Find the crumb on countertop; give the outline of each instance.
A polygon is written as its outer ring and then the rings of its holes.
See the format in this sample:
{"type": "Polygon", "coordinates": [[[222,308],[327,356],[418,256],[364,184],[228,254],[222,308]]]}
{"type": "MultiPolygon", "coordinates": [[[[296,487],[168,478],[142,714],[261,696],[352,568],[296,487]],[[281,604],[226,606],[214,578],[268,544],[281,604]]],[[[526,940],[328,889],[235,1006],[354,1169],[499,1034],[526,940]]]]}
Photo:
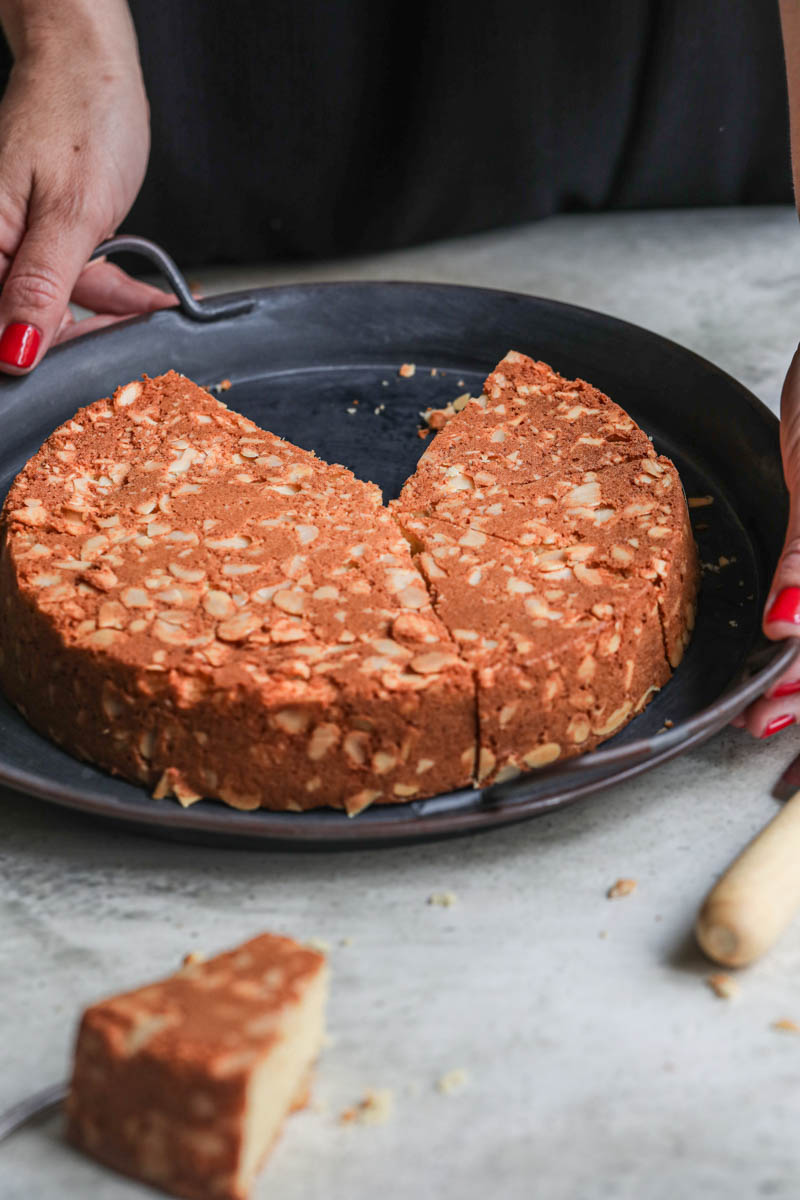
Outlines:
{"type": "Polygon", "coordinates": [[[437,1080],[435,1085],[436,1089],[440,1094],[449,1095],[456,1093],[464,1089],[468,1082],[469,1077],[467,1071],[463,1068],[454,1068],[443,1075],[437,1080]]]}
{"type": "Polygon", "coordinates": [[[398,375],[403,378],[409,378],[413,377],[416,371],[416,367],[414,363],[403,363],[398,370],[398,375]]]}
{"type": "Polygon", "coordinates": [[[772,1028],[781,1032],[800,1033],[800,1024],[793,1020],[788,1018],[782,1018],[772,1022],[772,1028]]]}
{"type": "Polygon", "coordinates": [[[426,902],[429,905],[449,908],[454,906],[457,902],[457,897],[455,893],[449,890],[445,891],[434,892],[429,895],[426,902]]]}
{"type": "Polygon", "coordinates": [[[736,995],[739,991],[739,985],[737,981],[729,975],[724,973],[718,973],[707,976],[706,983],[718,998],[729,999],[736,995]]]}
{"type": "Polygon", "coordinates": [[[345,1123],[356,1123],[368,1125],[374,1125],[386,1123],[393,1114],[394,1102],[394,1094],[390,1088],[368,1090],[360,1102],[343,1111],[340,1116],[340,1122],[345,1123]]]}
{"type": "Polygon", "coordinates": [[[637,881],[630,878],[620,878],[606,891],[607,898],[614,899],[626,896],[634,892],[637,886],[637,881]]]}
{"type": "Polygon", "coordinates": [[[693,496],[688,498],[688,502],[689,508],[698,508],[710,506],[714,503],[714,498],[710,495],[705,495],[701,496],[693,496]]]}

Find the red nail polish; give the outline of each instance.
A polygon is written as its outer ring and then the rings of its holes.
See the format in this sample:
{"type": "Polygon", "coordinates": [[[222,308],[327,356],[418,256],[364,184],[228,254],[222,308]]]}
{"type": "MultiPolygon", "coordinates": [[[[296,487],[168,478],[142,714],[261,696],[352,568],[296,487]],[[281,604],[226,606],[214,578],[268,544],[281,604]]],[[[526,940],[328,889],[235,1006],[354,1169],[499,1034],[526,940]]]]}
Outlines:
{"type": "Polygon", "coordinates": [[[773,719],[767,724],[760,735],[762,739],[769,737],[795,723],[796,719],[794,715],[786,714],[773,719]]]}
{"type": "Polygon", "coordinates": [[[769,694],[771,699],[795,694],[800,692],[800,680],[780,684],[769,694]]]}
{"type": "Polygon", "coordinates": [[[34,325],[17,322],[7,325],[0,337],[0,360],[9,365],[23,369],[30,367],[35,360],[41,341],[41,333],[34,325]]]}
{"type": "MultiPolygon", "coordinates": [[[[800,625],[800,587],[792,586],[783,588],[777,595],[765,617],[765,621],[769,623],[781,621],[793,624],[800,625]]],[[[2,342],[0,342],[0,350],[2,347],[2,342]]]]}

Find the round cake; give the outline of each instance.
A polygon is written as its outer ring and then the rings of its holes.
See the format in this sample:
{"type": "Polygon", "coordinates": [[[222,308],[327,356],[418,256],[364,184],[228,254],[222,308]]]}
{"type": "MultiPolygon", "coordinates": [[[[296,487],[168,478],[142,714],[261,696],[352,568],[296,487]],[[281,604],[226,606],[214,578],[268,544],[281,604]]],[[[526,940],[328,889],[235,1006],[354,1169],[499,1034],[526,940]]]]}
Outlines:
{"type": "Polygon", "coordinates": [[[435,436],[398,500],[386,508],[378,488],[259,428],[177,373],[129,383],[60,426],[14,481],[0,518],[0,684],[31,724],[71,753],[188,805],[206,796],[236,807],[298,811],[327,804],[354,815],[373,803],[396,803],[502,779],[594,747],[639,713],[679,663],[692,623],[699,570],[678,472],[622,409],[584,381],[566,381],[546,365],[511,352],[488,378],[483,396],[464,405],[435,436]]]}

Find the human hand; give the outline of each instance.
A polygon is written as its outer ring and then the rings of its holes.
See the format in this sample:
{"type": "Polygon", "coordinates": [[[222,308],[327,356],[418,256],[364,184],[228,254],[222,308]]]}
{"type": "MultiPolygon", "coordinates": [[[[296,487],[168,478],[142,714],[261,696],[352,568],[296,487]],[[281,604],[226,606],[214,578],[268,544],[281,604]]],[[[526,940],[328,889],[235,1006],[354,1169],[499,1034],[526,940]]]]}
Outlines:
{"type": "MultiPolygon", "coordinates": [[[[763,626],[766,636],[771,639],[800,638],[800,347],[797,348],[784,383],[781,400],[781,450],[785,477],[790,496],[790,513],[783,551],[774,575],[764,614],[763,626]]],[[[800,720],[800,658],[798,658],[765,694],[746,709],[733,723],[761,738],[770,736],[800,720]]]]}
{"type": "Polygon", "coordinates": [[[136,313],[146,312],[174,303],[173,299],[105,262],[87,264],[94,247],[113,232],[129,210],[144,177],[149,149],[149,116],[133,30],[125,4],[106,7],[102,30],[67,3],[53,33],[30,38],[19,36],[12,73],[0,109],[0,371],[20,375],[36,365],[51,344],[136,313]],[[98,314],[76,323],[67,307],[71,301],[98,314]]]}

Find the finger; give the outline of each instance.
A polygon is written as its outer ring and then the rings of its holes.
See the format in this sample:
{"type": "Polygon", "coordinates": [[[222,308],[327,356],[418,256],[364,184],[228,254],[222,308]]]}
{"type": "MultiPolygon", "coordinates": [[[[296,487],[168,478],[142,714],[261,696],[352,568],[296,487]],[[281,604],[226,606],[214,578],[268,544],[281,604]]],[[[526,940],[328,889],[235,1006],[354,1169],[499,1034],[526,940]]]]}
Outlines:
{"type": "Polygon", "coordinates": [[[53,343],[60,344],[96,330],[112,325],[139,315],[137,312],[123,315],[107,314],[99,314],[76,321],[72,318],[68,321],[64,321],[53,343]]]}
{"type": "Polygon", "coordinates": [[[66,329],[74,323],[75,319],[69,307],[68,309],[67,307],[60,323],[59,328],[54,339],[54,343],[61,340],[66,329]]]}
{"type": "Polygon", "coordinates": [[[745,728],[754,736],[761,739],[771,737],[796,724],[800,718],[800,693],[792,696],[775,698],[761,698],[748,707],[736,722],[739,727],[745,728]]]}
{"type": "Polygon", "coordinates": [[[774,575],[764,614],[763,628],[767,638],[778,639],[800,636],[800,455],[798,451],[800,428],[800,348],[793,357],[783,388],[781,399],[781,442],[786,480],[790,495],[790,513],[783,550],[774,575]]]}
{"type": "Polygon", "coordinates": [[[96,262],[86,267],[78,278],[72,293],[73,302],[96,313],[108,313],[122,316],[153,311],[176,304],[178,298],[162,291],[158,288],[133,278],[116,266],[106,262],[96,262]]]}
{"type": "Polygon", "coordinates": [[[785,540],[780,560],[776,569],[765,610],[763,625],[766,636],[774,640],[800,636],[800,487],[792,483],[793,494],[791,498],[790,513],[785,540]]]}
{"type": "Polygon", "coordinates": [[[74,220],[66,225],[55,210],[39,212],[32,208],[29,228],[14,258],[0,296],[0,371],[17,375],[25,373],[39,361],[57,334],[74,285],[94,246],[96,234],[91,228],[77,224],[74,220]]]}

